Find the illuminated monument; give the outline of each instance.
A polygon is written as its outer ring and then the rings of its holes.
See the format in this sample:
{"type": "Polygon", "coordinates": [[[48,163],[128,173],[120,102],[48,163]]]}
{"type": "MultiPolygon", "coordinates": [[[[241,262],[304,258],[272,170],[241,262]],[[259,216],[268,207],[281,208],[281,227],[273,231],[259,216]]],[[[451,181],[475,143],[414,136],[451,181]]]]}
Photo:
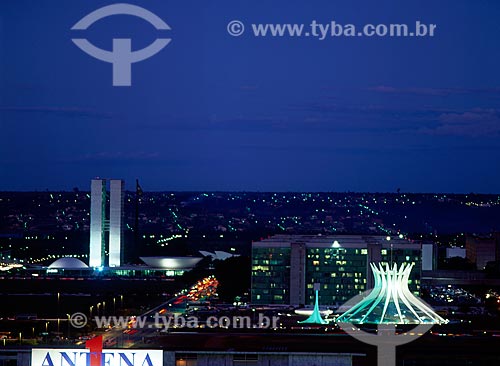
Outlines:
{"type": "Polygon", "coordinates": [[[314,283],[315,297],[315,303],[314,308],[312,313],[306,320],[302,321],[298,322],[300,323],[319,324],[328,324],[328,321],[322,318],[321,314],[320,314],[318,298],[319,287],[319,283],[315,284],[314,283]]]}
{"type": "Polygon", "coordinates": [[[392,268],[386,263],[384,268],[381,263],[377,266],[370,263],[375,280],[374,288],[367,297],[363,299],[348,310],[337,319],[339,327],[353,337],[365,343],[377,346],[377,366],[396,366],[396,346],[408,343],[415,340],[431,329],[434,324],[443,324],[448,322],[434,312],[432,308],[411,293],[408,287],[409,276],[413,265],[402,264],[399,268],[396,263],[392,268]],[[376,334],[364,331],[354,324],[360,325],[365,324],[377,324],[376,334]],[[415,328],[410,331],[398,333],[396,328],[398,324],[404,325],[411,324],[417,324],[415,328]]]}
{"type": "Polygon", "coordinates": [[[384,268],[380,263],[378,267],[372,263],[371,266],[375,281],[375,286],[368,296],[354,306],[339,317],[337,321],[345,323],[368,324],[439,324],[446,323],[446,320],[441,317],[422,301],[411,293],[408,287],[409,278],[413,265],[409,264],[403,264],[398,268],[397,263],[391,268],[387,263],[384,268]]]}
{"type": "Polygon", "coordinates": [[[105,266],[114,267],[119,267],[123,261],[123,235],[124,213],[123,209],[124,201],[124,180],[110,180],[109,211],[109,217],[107,214],[107,187],[105,179],[93,179],[91,183],[90,247],[89,260],[89,267],[101,267],[105,266]],[[106,263],[106,242],[109,243],[107,252],[110,254],[106,263]]]}

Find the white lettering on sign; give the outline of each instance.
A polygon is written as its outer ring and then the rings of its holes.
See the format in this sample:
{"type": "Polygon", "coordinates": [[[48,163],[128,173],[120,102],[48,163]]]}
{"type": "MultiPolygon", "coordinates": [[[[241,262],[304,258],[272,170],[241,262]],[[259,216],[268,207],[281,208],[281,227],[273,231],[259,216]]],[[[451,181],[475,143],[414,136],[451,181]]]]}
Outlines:
{"type": "Polygon", "coordinates": [[[95,363],[91,359],[96,357],[96,363],[101,366],[163,366],[163,350],[115,349],[103,349],[100,355],[92,353],[87,349],[32,349],[31,366],[90,366],[95,363]]]}

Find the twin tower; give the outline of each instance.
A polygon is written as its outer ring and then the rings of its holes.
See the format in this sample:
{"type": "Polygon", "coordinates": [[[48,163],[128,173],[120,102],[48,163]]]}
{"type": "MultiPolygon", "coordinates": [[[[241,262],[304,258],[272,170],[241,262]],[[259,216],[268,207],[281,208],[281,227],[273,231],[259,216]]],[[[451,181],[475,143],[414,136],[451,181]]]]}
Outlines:
{"type": "Polygon", "coordinates": [[[91,198],[90,221],[90,243],[89,266],[98,268],[106,266],[113,267],[119,267],[123,262],[123,248],[124,242],[123,238],[124,226],[124,181],[111,179],[109,182],[109,207],[108,205],[107,180],[103,179],[93,179],[91,182],[91,198]]]}

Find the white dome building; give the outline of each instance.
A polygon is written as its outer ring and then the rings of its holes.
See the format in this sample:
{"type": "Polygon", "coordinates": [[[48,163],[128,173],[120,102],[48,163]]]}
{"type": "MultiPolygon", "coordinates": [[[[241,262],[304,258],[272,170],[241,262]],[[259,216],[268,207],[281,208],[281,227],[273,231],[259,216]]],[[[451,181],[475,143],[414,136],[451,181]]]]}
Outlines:
{"type": "Polygon", "coordinates": [[[88,265],[86,264],[82,261],[76,258],[70,257],[65,257],[58,259],[48,266],[49,269],[61,269],[76,270],[89,269],[88,265]]]}

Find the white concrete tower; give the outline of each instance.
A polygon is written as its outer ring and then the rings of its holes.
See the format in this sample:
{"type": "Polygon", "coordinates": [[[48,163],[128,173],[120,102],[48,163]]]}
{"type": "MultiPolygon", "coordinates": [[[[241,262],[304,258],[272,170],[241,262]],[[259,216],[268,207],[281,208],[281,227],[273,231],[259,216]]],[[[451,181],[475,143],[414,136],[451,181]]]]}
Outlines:
{"type": "Polygon", "coordinates": [[[109,267],[119,267],[123,260],[123,229],[124,213],[123,209],[124,203],[124,180],[110,180],[110,202],[109,225],[109,267]]]}
{"type": "Polygon", "coordinates": [[[104,265],[105,245],[105,220],[106,214],[105,210],[106,200],[106,181],[101,179],[93,179],[91,182],[91,204],[90,213],[91,211],[90,220],[90,240],[89,263],[89,267],[100,267],[104,265]]]}

